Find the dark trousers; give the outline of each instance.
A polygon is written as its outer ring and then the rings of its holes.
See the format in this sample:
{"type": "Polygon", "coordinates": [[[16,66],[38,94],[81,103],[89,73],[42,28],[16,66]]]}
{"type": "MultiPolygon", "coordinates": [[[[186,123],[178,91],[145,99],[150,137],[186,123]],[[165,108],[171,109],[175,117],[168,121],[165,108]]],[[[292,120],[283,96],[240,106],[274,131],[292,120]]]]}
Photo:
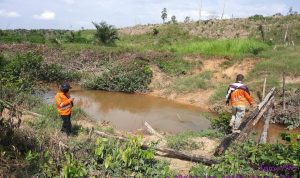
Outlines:
{"type": "Polygon", "coordinates": [[[63,121],[62,127],[61,131],[66,133],[68,135],[72,134],[71,133],[72,128],[71,119],[71,115],[67,115],[69,116],[61,116],[61,117],[63,121]]]}

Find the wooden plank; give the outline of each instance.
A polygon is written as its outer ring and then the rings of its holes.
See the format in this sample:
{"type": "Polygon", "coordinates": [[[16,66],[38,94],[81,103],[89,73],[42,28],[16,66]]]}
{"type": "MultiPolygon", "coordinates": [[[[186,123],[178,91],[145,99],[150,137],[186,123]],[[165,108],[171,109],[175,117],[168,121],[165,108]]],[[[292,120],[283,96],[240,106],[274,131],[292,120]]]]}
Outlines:
{"type": "MultiPolygon", "coordinates": [[[[258,115],[261,110],[271,98],[274,94],[275,90],[275,88],[272,88],[271,90],[264,99],[257,107],[248,117],[245,121],[243,121],[239,128],[239,129],[242,133],[243,131],[252,119],[253,119],[258,115]]],[[[232,133],[230,134],[224,138],[220,144],[215,151],[214,155],[217,156],[221,155],[230,145],[233,141],[237,139],[240,134],[241,133],[232,133]]]]}
{"type": "Polygon", "coordinates": [[[254,120],[251,125],[249,121],[249,123],[246,127],[240,134],[236,140],[240,141],[240,142],[244,140],[248,135],[249,133],[260,119],[261,119],[264,114],[268,109],[270,105],[271,104],[274,97],[273,95],[270,100],[267,103],[260,111],[258,115],[257,115],[255,120],[254,120]]]}
{"type": "Polygon", "coordinates": [[[268,141],[267,140],[269,125],[270,121],[272,112],[273,112],[273,108],[271,107],[268,111],[265,121],[265,122],[262,134],[260,138],[260,142],[258,143],[262,144],[264,144],[268,141]]]}
{"type": "MultiPolygon", "coordinates": [[[[197,155],[193,155],[185,152],[174,150],[173,149],[156,147],[154,150],[168,154],[168,155],[166,156],[175,158],[189,161],[194,162],[199,162],[203,163],[207,165],[218,164],[222,161],[220,160],[213,159],[203,156],[197,155]]],[[[120,139],[118,140],[124,141],[128,141],[128,138],[117,136],[113,135],[98,131],[94,131],[94,133],[102,137],[120,139]]],[[[149,145],[143,144],[140,146],[144,149],[149,149],[149,145]]]]}
{"type": "Polygon", "coordinates": [[[272,101],[274,98],[274,96],[272,96],[268,103],[266,105],[263,109],[262,112],[259,113],[259,114],[255,119],[252,124],[254,126],[257,124],[262,117],[264,113],[265,113],[272,102],[272,101]]]}

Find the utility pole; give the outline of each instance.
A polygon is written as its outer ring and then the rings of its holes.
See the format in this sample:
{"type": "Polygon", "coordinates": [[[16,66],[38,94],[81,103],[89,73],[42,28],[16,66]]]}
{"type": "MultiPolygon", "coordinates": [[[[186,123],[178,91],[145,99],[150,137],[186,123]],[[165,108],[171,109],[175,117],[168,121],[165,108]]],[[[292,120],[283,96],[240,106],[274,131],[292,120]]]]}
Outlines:
{"type": "Polygon", "coordinates": [[[283,110],[287,109],[286,108],[285,94],[285,81],[286,83],[285,79],[285,75],[286,75],[284,71],[283,73],[283,86],[282,84],[283,94],[282,98],[283,106],[283,110]]]}
{"type": "Polygon", "coordinates": [[[200,0],[199,14],[199,21],[201,21],[202,13],[202,0],[200,0]]]}
{"type": "Polygon", "coordinates": [[[224,15],[226,3],[226,0],[224,0],[224,3],[222,13],[221,20],[222,20],[224,15]]]}

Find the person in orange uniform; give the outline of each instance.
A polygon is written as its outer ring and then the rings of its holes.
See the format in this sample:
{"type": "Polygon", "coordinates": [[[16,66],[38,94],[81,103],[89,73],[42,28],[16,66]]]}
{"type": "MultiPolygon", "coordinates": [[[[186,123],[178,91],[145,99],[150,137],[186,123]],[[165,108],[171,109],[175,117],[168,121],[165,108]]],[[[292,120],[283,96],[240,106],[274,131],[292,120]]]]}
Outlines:
{"type": "Polygon", "coordinates": [[[253,100],[253,99],[250,94],[248,87],[244,84],[242,82],[244,78],[243,74],[238,74],[236,78],[236,82],[230,85],[226,96],[226,103],[227,105],[231,104],[232,108],[232,117],[230,121],[230,125],[232,128],[232,132],[235,133],[240,133],[239,127],[245,114],[246,106],[249,104],[254,107],[256,105],[253,100]]]}
{"type": "Polygon", "coordinates": [[[57,109],[63,121],[62,127],[61,131],[66,133],[68,135],[72,134],[71,133],[72,126],[71,123],[71,116],[74,98],[71,98],[69,91],[71,88],[69,84],[67,83],[62,83],[59,88],[60,90],[61,91],[56,94],[55,98],[57,109]]]}

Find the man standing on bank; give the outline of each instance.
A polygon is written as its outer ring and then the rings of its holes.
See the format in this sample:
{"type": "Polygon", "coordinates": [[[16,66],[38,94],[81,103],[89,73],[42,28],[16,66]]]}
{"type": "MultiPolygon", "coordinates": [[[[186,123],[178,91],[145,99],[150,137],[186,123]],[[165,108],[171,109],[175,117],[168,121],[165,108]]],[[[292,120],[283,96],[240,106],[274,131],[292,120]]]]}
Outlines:
{"type": "Polygon", "coordinates": [[[71,123],[71,116],[74,98],[71,98],[69,91],[71,88],[71,87],[68,83],[64,83],[59,86],[59,88],[60,92],[57,93],[55,97],[55,98],[57,109],[63,121],[62,127],[61,131],[66,133],[69,136],[71,133],[72,126],[71,123]]]}
{"type": "Polygon", "coordinates": [[[232,132],[235,133],[240,133],[239,127],[245,114],[246,107],[249,103],[254,108],[256,104],[254,103],[253,99],[250,95],[250,93],[248,87],[244,84],[242,82],[244,78],[243,74],[238,74],[236,78],[236,82],[230,85],[226,96],[226,103],[227,105],[231,104],[232,108],[232,117],[230,121],[230,125],[232,128],[232,132]]]}

